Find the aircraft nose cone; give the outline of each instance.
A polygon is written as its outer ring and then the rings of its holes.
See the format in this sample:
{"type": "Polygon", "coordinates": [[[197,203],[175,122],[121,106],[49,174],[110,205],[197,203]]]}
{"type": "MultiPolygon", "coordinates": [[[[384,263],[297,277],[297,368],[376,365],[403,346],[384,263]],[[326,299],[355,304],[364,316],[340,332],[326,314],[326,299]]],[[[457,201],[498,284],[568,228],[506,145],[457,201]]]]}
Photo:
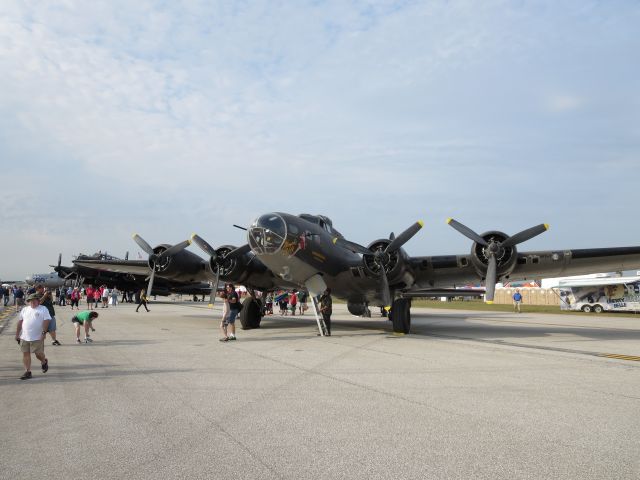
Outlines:
{"type": "Polygon", "coordinates": [[[33,283],[33,279],[32,276],[28,276],[25,278],[25,282],[28,284],[32,284],[33,283]]]}
{"type": "Polygon", "coordinates": [[[275,254],[280,250],[285,241],[287,233],[286,224],[280,215],[273,213],[271,214],[261,215],[248,230],[248,241],[249,245],[254,252],[258,254],[275,254]]]}

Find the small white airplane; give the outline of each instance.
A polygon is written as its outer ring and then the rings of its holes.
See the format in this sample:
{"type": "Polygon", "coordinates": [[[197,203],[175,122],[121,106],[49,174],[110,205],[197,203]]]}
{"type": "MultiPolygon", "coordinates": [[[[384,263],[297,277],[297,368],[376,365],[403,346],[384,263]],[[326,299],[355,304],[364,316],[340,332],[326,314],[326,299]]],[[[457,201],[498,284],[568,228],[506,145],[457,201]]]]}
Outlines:
{"type": "Polygon", "coordinates": [[[65,285],[65,279],[59,277],[58,272],[50,272],[52,273],[33,274],[26,277],[25,280],[28,285],[37,285],[39,284],[45,287],[52,289],[65,285]]]}

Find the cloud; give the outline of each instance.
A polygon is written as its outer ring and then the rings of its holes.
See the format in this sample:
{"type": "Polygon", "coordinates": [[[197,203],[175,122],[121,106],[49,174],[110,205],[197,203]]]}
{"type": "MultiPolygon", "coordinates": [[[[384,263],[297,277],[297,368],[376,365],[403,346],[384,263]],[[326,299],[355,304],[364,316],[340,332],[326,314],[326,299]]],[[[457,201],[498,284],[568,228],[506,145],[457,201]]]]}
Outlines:
{"type": "Polygon", "coordinates": [[[554,95],[547,98],[545,101],[546,108],[551,112],[556,113],[562,113],[574,111],[581,109],[585,104],[585,100],[577,96],[571,95],[554,95]]]}
{"type": "MultiPolygon", "coordinates": [[[[133,250],[130,234],[137,230],[152,242],[178,242],[196,230],[215,244],[244,241],[231,224],[250,220],[264,210],[304,211],[327,214],[359,236],[360,242],[418,218],[461,215],[487,225],[506,217],[504,230],[515,231],[525,227],[520,217],[562,216],[555,200],[567,192],[585,199],[572,209],[592,209],[592,173],[608,162],[631,165],[638,153],[637,65],[629,61],[640,47],[636,31],[638,8],[624,3],[607,6],[594,2],[524,5],[507,2],[325,2],[84,2],[69,0],[62,3],[3,1],[0,8],[0,162],[11,184],[2,189],[9,207],[0,214],[3,227],[18,234],[0,241],[0,247],[19,253],[22,243],[43,252],[43,257],[55,259],[59,250],[133,250]],[[519,198],[538,200],[520,205],[519,198]]],[[[632,176],[617,178],[605,172],[600,180],[614,183],[618,191],[636,191],[632,176]]],[[[429,238],[429,247],[455,247],[446,239],[429,238]]],[[[606,235],[593,231],[596,240],[611,241],[606,235]]],[[[20,258],[36,259],[24,251],[20,258]]]]}

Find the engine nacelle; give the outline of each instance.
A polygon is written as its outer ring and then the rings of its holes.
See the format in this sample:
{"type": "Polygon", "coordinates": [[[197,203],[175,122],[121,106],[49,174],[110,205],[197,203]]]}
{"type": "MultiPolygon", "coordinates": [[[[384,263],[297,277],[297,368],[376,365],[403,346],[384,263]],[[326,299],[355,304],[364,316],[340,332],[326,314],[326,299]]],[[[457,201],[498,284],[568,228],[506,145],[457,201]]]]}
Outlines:
{"type": "Polygon", "coordinates": [[[397,284],[403,284],[408,287],[414,283],[415,276],[409,267],[408,256],[402,248],[389,253],[383,253],[392,240],[387,239],[380,239],[369,244],[367,248],[372,251],[372,255],[363,255],[364,270],[368,276],[379,278],[381,274],[381,268],[384,268],[390,285],[397,284]],[[379,251],[379,255],[374,254],[379,251]]]}
{"type": "Polygon", "coordinates": [[[198,256],[188,251],[184,250],[160,259],[160,255],[171,246],[164,244],[153,248],[154,254],[149,257],[149,268],[155,267],[156,272],[164,278],[173,279],[179,281],[194,281],[200,276],[203,265],[202,259],[198,256]]]}
{"type": "Polygon", "coordinates": [[[237,283],[245,272],[245,265],[249,261],[245,259],[246,255],[232,259],[225,258],[227,254],[236,248],[236,247],[229,245],[225,245],[215,250],[217,258],[215,262],[212,257],[208,261],[213,272],[215,272],[219,269],[220,276],[237,283]]]}
{"type": "Polygon", "coordinates": [[[471,261],[477,272],[480,277],[486,278],[488,266],[488,251],[492,244],[497,245],[497,251],[495,255],[497,263],[497,279],[510,274],[513,270],[515,266],[517,258],[517,250],[515,246],[507,247],[502,247],[502,244],[509,236],[502,232],[496,231],[490,231],[480,235],[488,242],[489,246],[484,246],[476,242],[473,243],[471,250],[471,261]]]}
{"type": "Polygon", "coordinates": [[[209,266],[214,274],[219,269],[220,278],[230,282],[236,283],[261,290],[271,289],[277,285],[276,280],[272,273],[254,254],[250,252],[230,260],[224,257],[237,247],[229,245],[224,245],[216,250],[216,262],[211,257],[209,260],[209,266]]]}

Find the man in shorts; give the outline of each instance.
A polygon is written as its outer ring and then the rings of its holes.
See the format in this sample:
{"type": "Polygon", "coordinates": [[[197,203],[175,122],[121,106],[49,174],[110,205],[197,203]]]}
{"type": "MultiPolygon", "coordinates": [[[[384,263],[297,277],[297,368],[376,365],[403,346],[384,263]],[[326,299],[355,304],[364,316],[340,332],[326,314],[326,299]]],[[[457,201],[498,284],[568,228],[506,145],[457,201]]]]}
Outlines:
{"type": "Polygon", "coordinates": [[[235,321],[241,307],[239,298],[237,293],[233,284],[227,284],[226,289],[227,300],[229,304],[229,313],[227,317],[223,322],[226,323],[226,329],[222,328],[229,334],[224,341],[236,341],[235,330],[235,321]]]}
{"type": "Polygon", "coordinates": [[[89,333],[89,329],[92,328],[92,320],[98,317],[98,313],[95,311],[83,310],[85,311],[78,312],[71,320],[75,328],[76,338],[76,343],[82,343],[80,339],[80,328],[82,324],[84,326],[85,336],[84,343],[90,343],[93,341],[90,337],[89,333]]]}
{"type": "Polygon", "coordinates": [[[57,328],[56,322],[55,311],[52,295],[50,290],[45,288],[41,285],[36,286],[36,292],[40,297],[40,305],[44,307],[48,310],[51,319],[49,323],[47,332],[50,336],[52,340],[52,345],[56,346],[60,346],[62,344],[57,340],[57,336],[56,332],[57,328]]]}
{"type": "Polygon", "coordinates": [[[44,339],[49,326],[50,316],[47,308],[40,305],[39,296],[34,293],[27,297],[28,305],[21,310],[15,337],[19,344],[23,355],[23,363],[25,367],[25,373],[19,378],[22,380],[32,379],[31,364],[31,354],[33,353],[41,363],[42,372],[46,373],[49,367],[47,358],[44,353],[44,339]]]}

